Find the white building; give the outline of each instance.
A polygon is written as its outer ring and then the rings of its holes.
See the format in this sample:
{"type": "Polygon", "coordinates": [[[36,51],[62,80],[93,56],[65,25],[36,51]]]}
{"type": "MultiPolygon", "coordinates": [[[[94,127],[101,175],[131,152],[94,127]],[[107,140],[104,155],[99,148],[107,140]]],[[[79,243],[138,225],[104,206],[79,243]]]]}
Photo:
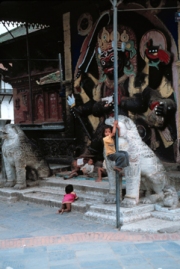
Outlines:
{"type": "MultiPolygon", "coordinates": [[[[13,122],[14,124],[14,113],[13,96],[13,90],[11,85],[3,81],[3,77],[1,75],[0,80],[0,119],[10,119],[12,124],[13,122]]],[[[4,68],[4,67],[1,63],[0,66],[3,70],[4,68]]]]}

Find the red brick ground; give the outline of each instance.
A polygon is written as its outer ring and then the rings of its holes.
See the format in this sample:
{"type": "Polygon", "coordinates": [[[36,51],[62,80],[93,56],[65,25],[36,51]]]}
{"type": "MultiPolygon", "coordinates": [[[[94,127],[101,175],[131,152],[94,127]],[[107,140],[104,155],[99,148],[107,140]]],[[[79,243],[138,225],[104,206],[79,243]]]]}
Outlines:
{"type": "Polygon", "coordinates": [[[44,246],[48,245],[69,243],[88,242],[108,241],[135,242],[143,242],[161,240],[171,240],[173,241],[180,240],[180,233],[162,234],[150,234],[140,233],[118,232],[102,232],[92,233],[88,232],[90,233],[80,233],[58,236],[46,236],[29,238],[11,239],[4,240],[0,240],[0,249],[14,248],[18,248],[26,246],[27,247],[44,246]]]}

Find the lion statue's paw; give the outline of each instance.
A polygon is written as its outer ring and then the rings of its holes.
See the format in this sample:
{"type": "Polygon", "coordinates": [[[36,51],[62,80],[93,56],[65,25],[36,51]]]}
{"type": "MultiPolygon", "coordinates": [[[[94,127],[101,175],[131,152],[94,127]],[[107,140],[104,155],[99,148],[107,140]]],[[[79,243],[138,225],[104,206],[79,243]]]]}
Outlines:
{"type": "Polygon", "coordinates": [[[141,198],[139,202],[142,204],[152,204],[152,201],[147,197],[143,197],[145,198],[141,198]]]}
{"type": "Polygon", "coordinates": [[[14,189],[25,189],[26,188],[26,184],[16,184],[14,187],[14,189]]]}
{"type": "Polygon", "coordinates": [[[125,207],[129,208],[133,207],[137,205],[136,199],[135,198],[125,197],[123,201],[121,203],[121,207],[125,207]]]}
{"type": "Polygon", "coordinates": [[[177,207],[179,203],[179,199],[178,194],[176,190],[173,186],[166,186],[163,191],[164,191],[164,196],[163,203],[165,207],[170,207],[168,208],[173,209],[177,207]]]}
{"type": "Polygon", "coordinates": [[[104,204],[115,204],[116,202],[116,195],[110,194],[109,194],[105,197],[104,202],[104,204]]]}
{"type": "Polygon", "coordinates": [[[11,181],[7,182],[9,181],[5,182],[4,187],[14,187],[15,183],[15,181],[13,181],[9,182],[11,181]]]}

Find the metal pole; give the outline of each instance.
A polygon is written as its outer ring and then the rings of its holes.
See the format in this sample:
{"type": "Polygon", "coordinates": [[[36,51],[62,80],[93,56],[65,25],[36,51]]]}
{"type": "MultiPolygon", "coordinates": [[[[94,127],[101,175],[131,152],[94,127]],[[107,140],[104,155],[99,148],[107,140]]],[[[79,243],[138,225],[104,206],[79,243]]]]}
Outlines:
{"type": "Polygon", "coordinates": [[[60,78],[60,93],[63,93],[63,75],[62,62],[61,53],[59,53],[58,56],[59,64],[60,78]]]}
{"type": "Polygon", "coordinates": [[[30,112],[32,124],[34,123],[33,116],[33,111],[32,92],[31,77],[31,73],[30,58],[29,47],[28,32],[28,25],[26,22],[26,41],[27,51],[27,55],[28,71],[29,83],[30,99],[30,112]]]}
{"type": "MultiPolygon", "coordinates": [[[[114,0],[113,3],[113,31],[114,37],[113,35],[114,41],[113,40],[114,55],[114,114],[115,120],[118,120],[118,62],[117,43],[117,0],[114,0]]],[[[120,183],[119,174],[116,170],[116,228],[120,228],[120,183]]],[[[116,151],[118,151],[118,129],[116,132],[116,151]]]]}

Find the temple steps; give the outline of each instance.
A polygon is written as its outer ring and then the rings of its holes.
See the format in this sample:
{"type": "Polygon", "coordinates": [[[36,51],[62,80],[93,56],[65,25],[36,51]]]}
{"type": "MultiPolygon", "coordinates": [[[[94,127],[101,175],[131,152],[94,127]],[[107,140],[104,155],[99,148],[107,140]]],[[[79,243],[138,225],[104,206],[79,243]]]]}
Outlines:
{"type": "Polygon", "coordinates": [[[43,204],[49,206],[56,207],[60,207],[65,191],[65,186],[71,183],[74,187],[74,190],[79,198],[79,199],[72,204],[72,210],[79,211],[85,213],[92,204],[103,203],[105,194],[108,194],[108,187],[109,183],[105,182],[97,183],[91,180],[81,180],[75,179],[65,180],[59,177],[50,177],[39,181],[37,186],[32,186],[27,188],[23,190],[16,190],[12,188],[0,188],[0,194],[1,198],[5,199],[5,198],[9,201],[22,200],[35,203],[43,204]]]}
{"type": "MultiPolygon", "coordinates": [[[[84,218],[87,219],[93,219],[100,223],[103,222],[107,224],[112,224],[112,222],[115,226],[116,220],[116,205],[108,205],[104,204],[102,205],[94,205],[90,206],[89,210],[84,214],[84,218]]],[[[138,205],[137,207],[129,208],[120,208],[120,220],[121,224],[128,223],[144,219],[151,217],[151,212],[155,211],[154,210],[154,205],[150,204],[152,205],[138,205]]]]}
{"type": "MultiPolygon", "coordinates": [[[[99,183],[95,182],[95,178],[89,178],[84,176],[67,180],[63,180],[63,175],[67,175],[69,172],[69,166],[54,165],[51,169],[53,170],[53,176],[46,178],[37,182],[28,182],[28,187],[23,190],[16,190],[12,188],[0,188],[0,199],[6,200],[10,203],[15,202],[19,200],[41,204],[48,206],[59,208],[61,207],[61,203],[65,190],[66,185],[71,184],[74,186],[74,190],[80,198],[72,204],[72,211],[75,211],[83,213],[83,219],[90,219],[103,224],[108,224],[114,226],[116,225],[116,204],[104,204],[104,198],[109,192],[109,183],[105,177],[104,181],[99,183]]],[[[172,210],[165,209],[154,205],[145,205],[141,204],[132,208],[126,208],[120,207],[120,221],[122,225],[122,230],[127,231],[149,231],[154,232],[165,227],[170,227],[173,225],[180,225],[180,208],[172,210]],[[151,228],[149,225],[150,222],[151,228]]],[[[171,182],[176,186],[178,191],[180,191],[180,173],[177,169],[177,166],[172,166],[172,170],[170,170],[172,164],[168,164],[167,172],[171,182]]],[[[125,188],[125,183],[122,187],[125,188]]]]}

